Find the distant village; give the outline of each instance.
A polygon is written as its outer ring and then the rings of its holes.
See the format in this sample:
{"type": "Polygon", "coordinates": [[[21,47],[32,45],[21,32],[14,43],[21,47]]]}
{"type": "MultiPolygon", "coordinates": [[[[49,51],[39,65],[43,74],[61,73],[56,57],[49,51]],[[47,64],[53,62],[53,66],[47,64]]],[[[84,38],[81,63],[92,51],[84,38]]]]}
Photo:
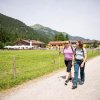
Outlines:
{"type": "MultiPolygon", "coordinates": [[[[56,49],[63,48],[65,43],[65,41],[51,41],[47,44],[46,44],[43,42],[35,40],[20,40],[16,42],[14,46],[6,46],[3,48],[8,49],[22,50],[33,49],[56,49]]],[[[96,40],[85,40],[84,42],[83,40],[84,46],[88,46],[86,47],[91,48],[95,41],[96,40]]],[[[77,40],[70,40],[73,47],[75,47],[76,41],[77,40]]],[[[96,41],[96,44],[99,45],[100,48],[100,41],[96,41]]]]}

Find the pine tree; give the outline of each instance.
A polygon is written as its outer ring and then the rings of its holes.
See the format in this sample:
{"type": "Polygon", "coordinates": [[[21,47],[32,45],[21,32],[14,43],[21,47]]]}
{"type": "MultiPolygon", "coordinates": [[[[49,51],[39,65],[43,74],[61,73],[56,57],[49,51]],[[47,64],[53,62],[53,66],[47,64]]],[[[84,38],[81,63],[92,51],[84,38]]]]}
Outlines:
{"type": "Polygon", "coordinates": [[[68,34],[67,35],[66,33],[65,40],[69,40],[68,34]]]}

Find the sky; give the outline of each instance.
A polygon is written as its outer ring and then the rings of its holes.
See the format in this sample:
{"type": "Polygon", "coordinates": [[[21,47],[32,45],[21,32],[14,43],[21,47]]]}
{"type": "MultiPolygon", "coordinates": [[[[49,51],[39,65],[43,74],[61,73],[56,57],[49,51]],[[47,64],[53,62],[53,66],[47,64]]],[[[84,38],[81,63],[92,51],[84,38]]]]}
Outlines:
{"type": "Polygon", "coordinates": [[[93,39],[100,40],[100,0],[0,0],[0,13],[1,13],[8,16],[15,18],[25,23],[26,25],[31,26],[35,24],[40,24],[44,26],[52,28],[54,30],[60,31],[61,32],[65,32],[73,36],[79,36],[83,37],[87,39],[93,39]]]}

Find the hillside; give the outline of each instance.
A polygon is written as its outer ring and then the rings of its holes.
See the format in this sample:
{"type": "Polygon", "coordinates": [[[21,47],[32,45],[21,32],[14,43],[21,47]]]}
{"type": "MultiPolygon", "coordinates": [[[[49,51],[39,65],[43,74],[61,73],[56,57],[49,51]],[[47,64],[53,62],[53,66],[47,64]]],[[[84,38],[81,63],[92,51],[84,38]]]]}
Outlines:
{"type": "Polygon", "coordinates": [[[39,24],[35,24],[35,25],[29,27],[32,27],[35,31],[39,33],[43,36],[49,37],[49,41],[55,40],[54,39],[55,34],[59,34],[60,33],[48,27],[43,26],[39,24]]]}
{"type": "MultiPolygon", "coordinates": [[[[41,34],[43,34],[47,36],[50,36],[48,37],[52,40],[54,38],[55,34],[57,34],[62,33],[60,32],[59,32],[48,27],[43,26],[39,24],[34,24],[36,25],[31,26],[35,31],[41,34]]],[[[62,32],[66,37],[66,33],[67,34],[70,40],[87,40],[83,38],[78,36],[72,36],[65,32],[62,32]]]]}
{"type": "Polygon", "coordinates": [[[48,42],[48,38],[44,36],[41,35],[43,34],[38,33],[32,28],[28,26],[22,22],[16,19],[6,16],[2,14],[0,14],[0,41],[4,43],[9,42],[14,42],[19,39],[34,39],[46,42],[47,40],[48,42]]]}
{"type": "MultiPolygon", "coordinates": [[[[50,42],[48,41],[53,41],[56,34],[62,33],[63,32],[59,32],[48,27],[43,26],[38,24],[36,24],[32,26],[28,26],[24,23],[18,20],[2,14],[0,12],[0,42],[7,44],[8,42],[13,43],[17,41],[17,40],[24,39],[33,39],[45,42],[46,43],[50,42]]],[[[70,36],[70,35],[64,32],[63,33],[66,37],[66,34],[67,34],[70,40],[79,40],[77,39],[81,40],[84,40],[84,38],[80,37],[76,37],[70,36]]]]}

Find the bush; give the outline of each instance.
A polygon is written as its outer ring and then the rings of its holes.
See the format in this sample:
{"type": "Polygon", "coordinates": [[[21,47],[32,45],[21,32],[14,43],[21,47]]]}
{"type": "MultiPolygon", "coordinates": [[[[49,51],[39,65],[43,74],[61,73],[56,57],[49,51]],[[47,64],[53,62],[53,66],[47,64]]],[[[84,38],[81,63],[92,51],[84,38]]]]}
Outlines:
{"type": "Polygon", "coordinates": [[[4,43],[0,42],[0,49],[3,49],[4,47],[4,43]]]}
{"type": "Polygon", "coordinates": [[[6,42],[6,46],[11,45],[9,46],[13,46],[15,44],[11,42],[6,42]]]}

